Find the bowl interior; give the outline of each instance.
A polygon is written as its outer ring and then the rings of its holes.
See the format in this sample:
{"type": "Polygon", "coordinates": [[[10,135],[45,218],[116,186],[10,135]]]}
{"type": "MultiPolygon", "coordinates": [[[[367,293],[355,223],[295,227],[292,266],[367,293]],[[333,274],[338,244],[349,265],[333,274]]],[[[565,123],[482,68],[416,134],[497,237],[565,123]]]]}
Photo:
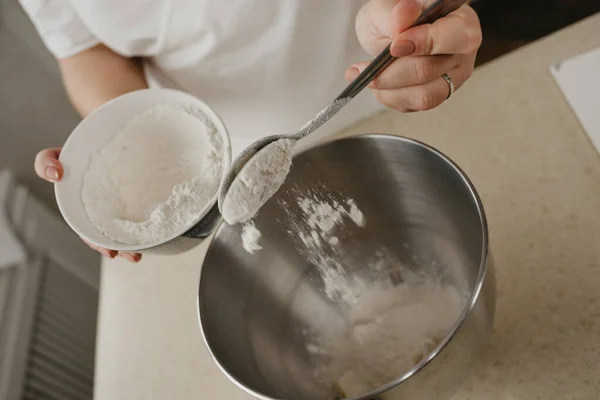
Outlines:
{"type": "MultiPolygon", "coordinates": [[[[352,300],[341,292],[332,294],[331,283],[323,274],[323,265],[334,259],[348,277],[375,287],[383,276],[401,282],[408,276],[431,276],[453,286],[467,299],[476,292],[487,244],[484,216],[477,196],[463,174],[441,154],[419,143],[404,138],[380,135],[367,135],[335,141],[306,151],[295,157],[289,177],[278,193],[266,203],[253,221],[263,236],[258,240],[263,250],[251,255],[242,248],[241,227],[222,224],[204,260],[199,291],[199,314],[205,341],[218,365],[237,384],[259,397],[285,399],[332,399],[336,394],[329,382],[324,382],[318,374],[319,362],[311,351],[314,338],[349,329],[348,314],[352,300]],[[301,210],[298,200],[306,196],[343,202],[351,197],[365,216],[366,224],[363,228],[347,220],[335,233],[338,243],[321,255],[303,246],[299,233],[304,227],[297,223],[301,210]],[[384,258],[383,269],[373,267],[376,257],[384,258]]],[[[467,305],[433,353],[440,349],[468,311],[467,305]]],[[[333,283],[344,286],[347,281],[339,280],[333,283]]],[[[399,382],[406,371],[398,371],[399,382]]]]}
{"type": "MultiPolygon", "coordinates": [[[[65,220],[76,233],[90,242],[103,247],[118,250],[138,250],[155,246],[173,239],[188,230],[190,226],[181,227],[181,230],[159,242],[140,245],[127,245],[116,242],[106,237],[89,221],[81,199],[81,190],[84,173],[88,167],[91,155],[100,149],[134,117],[150,109],[166,103],[179,103],[192,106],[200,110],[214,123],[222,137],[224,152],[224,165],[230,165],[231,159],[230,140],[226,129],[220,118],[208,105],[196,98],[186,93],[168,89],[147,89],[126,94],[115,99],[99,108],[82,121],[70,135],[63,148],[60,156],[60,160],[64,167],[64,178],[55,185],[55,194],[59,208],[65,220]]],[[[215,202],[217,193],[202,214],[206,214],[215,202]]]]}

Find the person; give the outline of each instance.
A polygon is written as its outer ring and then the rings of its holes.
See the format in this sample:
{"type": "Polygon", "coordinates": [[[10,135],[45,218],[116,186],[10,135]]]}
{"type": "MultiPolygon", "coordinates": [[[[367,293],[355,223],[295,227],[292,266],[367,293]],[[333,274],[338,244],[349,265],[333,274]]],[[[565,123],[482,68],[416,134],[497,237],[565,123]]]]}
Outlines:
{"type": "MultiPolygon", "coordinates": [[[[375,99],[365,90],[320,130],[326,134],[373,114],[385,106],[403,112],[428,110],[441,104],[471,76],[481,39],[481,29],[476,12],[467,4],[432,24],[409,28],[431,0],[229,0],[225,2],[213,0],[19,0],[46,45],[58,61],[65,88],[74,108],[84,117],[103,104],[125,93],[150,87],[167,87],[186,91],[205,101],[219,113],[230,131],[234,154],[258,138],[271,134],[287,132],[301,126],[338,95],[348,82],[355,78],[369,63],[368,57],[376,55],[391,42],[391,53],[398,58],[369,85],[375,99]]],[[[51,182],[58,182],[63,176],[58,147],[40,151],[35,158],[35,170],[40,177],[51,182]]],[[[109,258],[119,255],[136,263],[141,257],[140,253],[118,252],[87,244],[109,258]]]]}

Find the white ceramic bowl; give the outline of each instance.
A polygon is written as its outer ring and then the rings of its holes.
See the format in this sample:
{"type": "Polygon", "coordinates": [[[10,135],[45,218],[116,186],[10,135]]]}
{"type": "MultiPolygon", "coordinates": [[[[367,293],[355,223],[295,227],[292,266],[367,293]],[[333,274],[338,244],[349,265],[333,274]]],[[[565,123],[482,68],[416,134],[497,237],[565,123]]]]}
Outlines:
{"type": "MultiPolygon", "coordinates": [[[[231,148],[229,134],[220,117],[206,103],[187,93],[169,89],[146,89],[123,95],[103,105],[81,121],[71,134],[64,145],[59,158],[64,168],[63,180],[55,184],[55,193],[60,212],[70,227],[80,236],[90,242],[99,246],[120,251],[136,251],[149,250],[161,252],[177,252],[189,249],[201,241],[195,238],[180,237],[196,225],[209,225],[210,230],[217,224],[220,217],[216,211],[217,191],[196,221],[188,226],[183,226],[172,235],[163,240],[142,245],[127,245],[112,240],[103,235],[90,221],[84,209],[81,197],[81,190],[84,173],[88,167],[92,154],[99,150],[133,118],[141,113],[165,103],[177,103],[191,106],[201,110],[214,124],[223,139],[223,165],[227,167],[231,162],[231,148]],[[212,221],[203,221],[206,217],[212,221]]],[[[205,237],[205,234],[187,236],[205,237]]],[[[223,173],[227,173],[225,167],[223,173]]]]}

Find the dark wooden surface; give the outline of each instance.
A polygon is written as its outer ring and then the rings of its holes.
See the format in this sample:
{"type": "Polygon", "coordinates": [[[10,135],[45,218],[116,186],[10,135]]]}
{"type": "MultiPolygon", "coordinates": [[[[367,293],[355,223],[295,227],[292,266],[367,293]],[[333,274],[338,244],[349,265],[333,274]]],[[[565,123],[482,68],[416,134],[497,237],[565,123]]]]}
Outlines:
{"type": "Polygon", "coordinates": [[[477,12],[481,21],[484,39],[478,58],[478,64],[484,63],[523,45],[547,35],[593,14],[600,12],[600,0],[477,0],[472,5],[477,12]]]}

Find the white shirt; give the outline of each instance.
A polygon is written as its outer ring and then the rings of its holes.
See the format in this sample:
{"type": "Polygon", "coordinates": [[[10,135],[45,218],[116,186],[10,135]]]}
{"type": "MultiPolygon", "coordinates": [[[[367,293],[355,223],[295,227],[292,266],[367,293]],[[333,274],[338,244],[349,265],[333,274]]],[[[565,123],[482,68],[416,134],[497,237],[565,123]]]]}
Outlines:
{"type": "MultiPolygon", "coordinates": [[[[145,74],[150,86],[175,88],[186,91],[205,101],[221,115],[231,135],[234,155],[254,140],[267,135],[295,131],[337,96],[345,86],[344,72],[351,64],[369,58],[358,43],[354,28],[355,16],[365,0],[74,0],[20,0],[50,51],[58,58],[66,58],[102,42],[120,55],[145,57],[145,74]]],[[[340,129],[381,109],[381,107],[368,92],[359,96],[318,132],[320,136],[340,129]]]]}

